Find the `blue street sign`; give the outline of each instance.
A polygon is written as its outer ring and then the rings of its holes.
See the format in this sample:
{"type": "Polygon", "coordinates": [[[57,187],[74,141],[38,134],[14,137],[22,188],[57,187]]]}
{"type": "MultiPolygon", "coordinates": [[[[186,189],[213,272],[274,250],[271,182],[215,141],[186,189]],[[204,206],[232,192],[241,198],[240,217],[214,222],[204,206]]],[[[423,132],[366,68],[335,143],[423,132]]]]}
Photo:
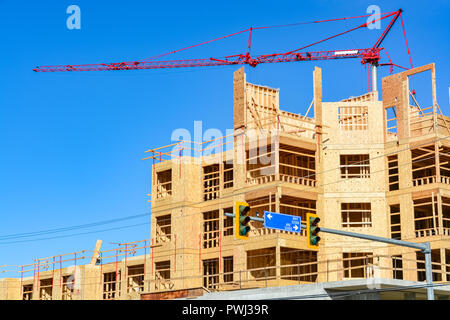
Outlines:
{"type": "Polygon", "coordinates": [[[296,216],[278,213],[272,212],[264,211],[264,227],[268,228],[300,233],[301,231],[301,216],[296,216]]]}

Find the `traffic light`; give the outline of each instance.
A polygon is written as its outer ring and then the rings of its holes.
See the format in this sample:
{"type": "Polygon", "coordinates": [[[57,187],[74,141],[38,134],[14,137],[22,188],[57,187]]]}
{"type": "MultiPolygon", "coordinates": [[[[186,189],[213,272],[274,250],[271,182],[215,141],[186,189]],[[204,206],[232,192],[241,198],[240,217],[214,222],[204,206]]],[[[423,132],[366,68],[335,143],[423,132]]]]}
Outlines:
{"type": "Polygon", "coordinates": [[[235,221],[235,233],[236,239],[239,239],[248,240],[248,234],[250,230],[250,226],[246,225],[250,222],[250,218],[248,215],[250,208],[247,202],[236,202],[235,221]]]}
{"type": "Polygon", "coordinates": [[[320,240],[320,238],[318,234],[320,230],[318,223],[320,222],[320,218],[315,214],[311,213],[307,213],[307,217],[306,221],[307,227],[307,247],[313,249],[318,249],[318,244],[320,240]]]}

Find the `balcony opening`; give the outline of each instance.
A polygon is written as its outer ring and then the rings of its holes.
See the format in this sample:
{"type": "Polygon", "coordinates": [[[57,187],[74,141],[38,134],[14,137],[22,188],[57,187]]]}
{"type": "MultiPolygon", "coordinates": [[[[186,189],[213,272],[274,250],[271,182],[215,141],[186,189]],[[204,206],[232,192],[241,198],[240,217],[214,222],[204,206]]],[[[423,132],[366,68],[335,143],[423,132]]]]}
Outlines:
{"type": "Polygon", "coordinates": [[[66,275],[68,276],[63,276],[62,281],[62,300],[73,300],[74,296],[74,276],[72,275],[66,275]]]}
{"type": "Polygon", "coordinates": [[[22,300],[32,300],[33,292],[33,285],[31,284],[27,285],[23,285],[23,289],[22,300]]]}
{"type": "Polygon", "coordinates": [[[439,166],[437,163],[436,158],[435,145],[434,144],[411,150],[413,181],[413,186],[418,186],[433,183],[439,183],[450,184],[450,148],[443,146],[439,147],[438,151],[439,159],[439,166]],[[436,172],[439,172],[439,181],[438,181],[436,172]]]}
{"type": "Polygon", "coordinates": [[[156,232],[155,241],[157,243],[163,243],[170,242],[171,240],[171,214],[167,214],[169,215],[165,215],[157,217],[156,218],[156,227],[155,234],[156,232]]]}
{"type": "Polygon", "coordinates": [[[438,207],[437,196],[431,196],[423,198],[413,200],[414,208],[414,221],[416,237],[423,237],[437,235],[438,233],[438,207]]]}
{"type": "Polygon", "coordinates": [[[41,279],[40,282],[39,290],[40,292],[39,296],[40,300],[52,300],[53,280],[54,279],[41,279]]]}
{"type": "MultiPolygon", "coordinates": [[[[434,123],[433,119],[434,115],[432,87],[433,81],[430,81],[432,72],[429,69],[424,72],[417,73],[408,76],[408,88],[415,88],[414,87],[421,88],[414,96],[411,91],[407,92],[409,117],[410,137],[415,137],[425,135],[433,132],[434,123]]],[[[437,122],[440,126],[442,120],[437,122]]],[[[439,120],[439,113],[438,118],[439,120]]]]}
{"type": "Polygon", "coordinates": [[[300,148],[283,144],[280,144],[279,164],[280,170],[280,179],[283,181],[306,185],[309,186],[315,186],[315,182],[316,178],[315,173],[315,151],[300,148]]]}
{"type": "Polygon", "coordinates": [[[393,106],[385,108],[385,114],[386,132],[389,137],[396,138],[397,136],[397,106],[393,106]]]}
{"type": "Polygon", "coordinates": [[[275,177],[276,169],[275,154],[272,146],[273,145],[269,144],[263,148],[253,148],[249,150],[246,150],[246,164],[247,180],[254,181],[273,181],[275,177]],[[264,177],[264,179],[261,178],[264,177]]]}
{"type": "Polygon", "coordinates": [[[155,265],[155,289],[159,291],[164,291],[171,290],[174,286],[173,282],[171,280],[171,272],[170,268],[171,264],[169,259],[166,261],[156,262],[155,265]]]}
{"type": "Polygon", "coordinates": [[[167,197],[172,195],[172,171],[173,170],[169,169],[164,171],[158,172],[156,174],[157,178],[156,191],[156,198],[158,199],[167,197]]]}
{"type": "Polygon", "coordinates": [[[434,144],[427,146],[411,150],[412,164],[412,172],[413,186],[418,186],[422,185],[436,182],[436,167],[435,148],[434,144]]]}
{"type": "Polygon", "coordinates": [[[133,292],[140,293],[138,292],[143,292],[144,288],[144,264],[142,264],[138,265],[128,266],[127,279],[127,291],[128,293],[133,292]]]}

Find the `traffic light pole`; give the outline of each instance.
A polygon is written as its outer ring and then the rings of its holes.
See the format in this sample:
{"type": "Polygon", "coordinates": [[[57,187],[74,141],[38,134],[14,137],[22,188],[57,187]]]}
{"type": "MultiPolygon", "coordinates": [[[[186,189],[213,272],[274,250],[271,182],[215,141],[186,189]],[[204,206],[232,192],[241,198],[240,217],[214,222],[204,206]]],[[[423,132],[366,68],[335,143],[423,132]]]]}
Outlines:
{"type": "MultiPolygon", "coordinates": [[[[434,295],[432,275],[431,249],[429,242],[421,243],[417,243],[375,236],[369,235],[346,231],[324,228],[320,227],[320,232],[322,232],[345,236],[380,242],[401,246],[408,247],[421,250],[425,255],[425,268],[426,274],[427,292],[427,296],[428,300],[434,300],[434,295]]],[[[306,224],[301,227],[306,229],[306,224]]]]}
{"type": "MultiPolygon", "coordinates": [[[[249,216],[250,220],[253,221],[264,222],[264,218],[249,216]]],[[[236,216],[232,213],[224,213],[225,216],[233,218],[236,216]]]]}
{"type": "MultiPolygon", "coordinates": [[[[428,300],[434,300],[434,291],[433,286],[432,271],[431,250],[429,242],[421,243],[417,243],[387,238],[377,236],[369,235],[346,231],[333,229],[325,228],[320,227],[320,232],[328,233],[356,238],[373,241],[386,243],[399,246],[408,247],[421,250],[425,255],[425,268],[427,288],[427,296],[428,300]]],[[[264,222],[264,218],[250,216],[250,220],[261,222],[264,222]]],[[[234,217],[235,215],[231,213],[224,213],[225,216],[230,217],[234,217]]],[[[301,227],[306,230],[306,224],[302,224],[301,227]]]]}

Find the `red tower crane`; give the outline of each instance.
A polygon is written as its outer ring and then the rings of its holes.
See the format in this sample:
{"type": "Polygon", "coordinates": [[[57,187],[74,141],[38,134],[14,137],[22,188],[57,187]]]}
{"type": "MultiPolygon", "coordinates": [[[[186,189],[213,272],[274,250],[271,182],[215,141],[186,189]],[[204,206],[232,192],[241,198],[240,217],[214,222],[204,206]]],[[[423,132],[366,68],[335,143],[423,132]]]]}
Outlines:
{"type": "Polygon", "coordinates": [[[286,62],[330,60],[339,59],[360,58],[362,64],[371,66],[372,71],[368,73],[368,82],[369,90],[376,90],[376,74],[378,66],[382,66],[389,65],[392,71],[393,66],[408,69],[393,63],[392,62],[385,48],[380,47],[383,41],[399,17],[401,20],[406,43],[407,50],[412,68],[412,63],[404,26],[401,14],[404,10],[400,9],[394,12],[382,13],[379,18],[334,35],[328,37],[297,49],[282,53],[273,53],[251,57],[251,48],[252,34],[254,30],[290,26],[302,24],[317,23],[351,19],[372,16],[368,15],[315,21],[285,25],[271,26],[251,28],[215,39],[139,61],[131,61],[107,63],[68,65],[38,66],[32,71],[39,72],[62,72],[85,71],[105,71],[173,68],[234,65],[242,65],[246,64],[255,67],[259,64],[267,63],[286,62]],[[177,60],[156,60],[162,57],[239,34],[245,33],[249,33],[247,49],[245,54],[230,55],[222,58],[209,58],[177,60]],[[363,28],[389,17],[392,17],[388,25],[376,42],[371,48],[337,50],[321,51],[303,51],[307,48],[348,33],[355,30],[363,28]],[[380,59],[380,54],[383,49],[385,51],[390,63],[379,63],[380,59]]]}

